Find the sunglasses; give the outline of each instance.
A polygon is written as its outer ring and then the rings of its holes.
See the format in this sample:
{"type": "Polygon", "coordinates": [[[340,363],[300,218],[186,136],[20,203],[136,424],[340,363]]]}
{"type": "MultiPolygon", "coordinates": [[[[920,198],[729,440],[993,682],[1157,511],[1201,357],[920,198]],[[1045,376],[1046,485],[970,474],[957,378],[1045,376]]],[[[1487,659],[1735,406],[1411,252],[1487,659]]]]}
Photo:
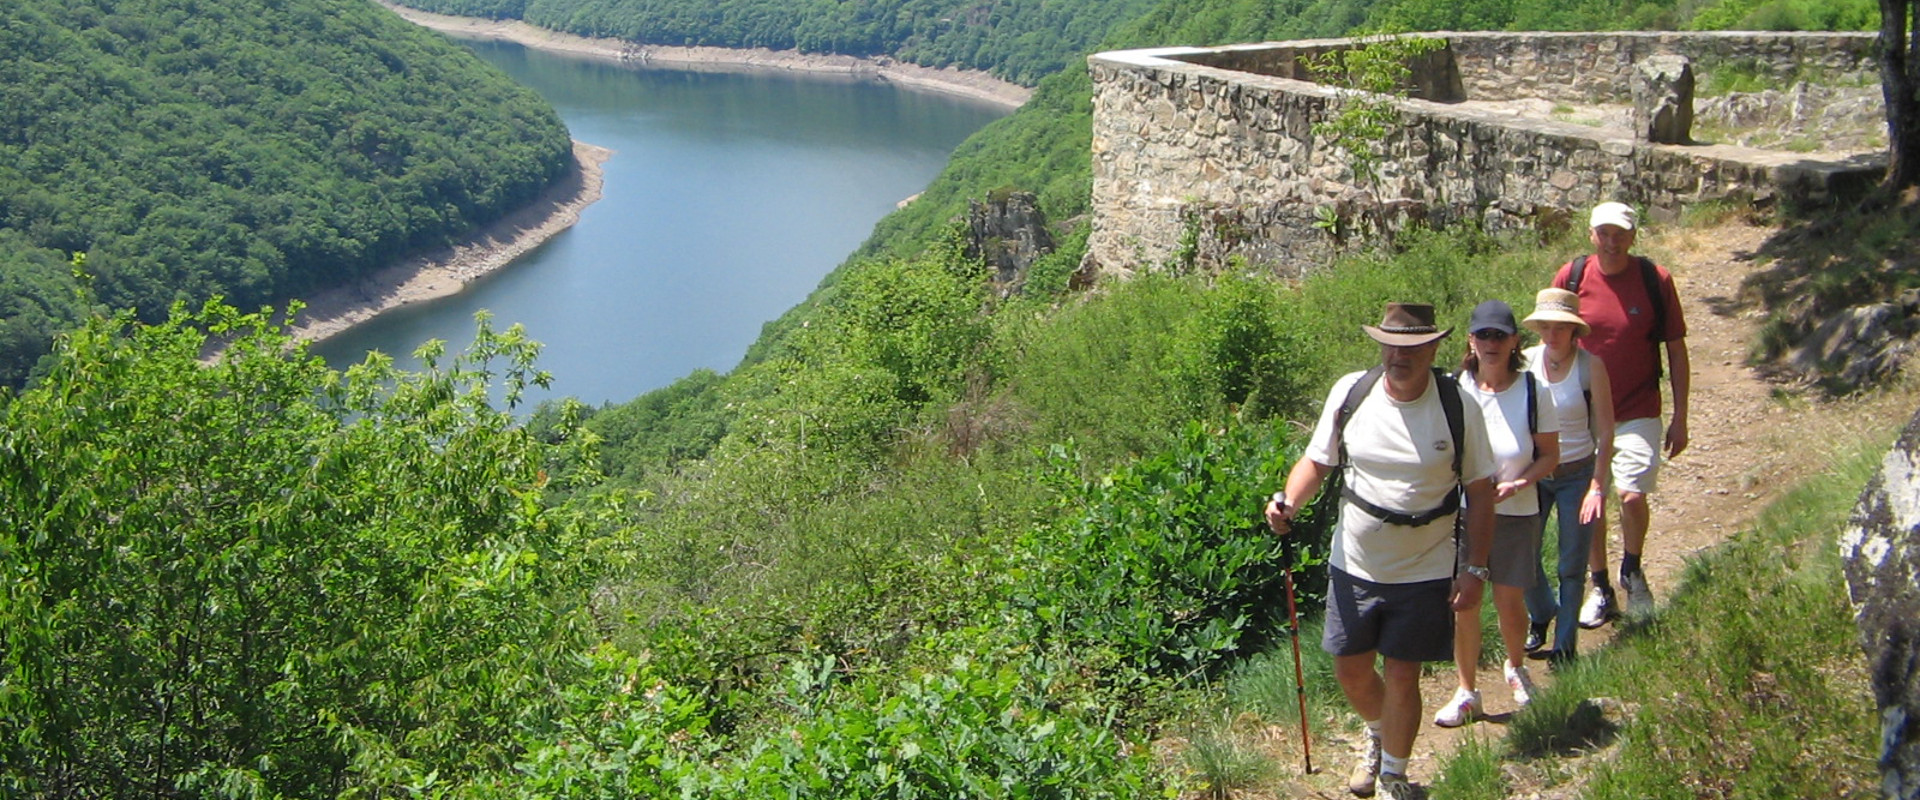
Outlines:
{"type": "Polygon", "coordinates": [[[1494,329],[1485,329],[1471,332],[1473,338],[1484,341],[1501,341],[1506,339],[1511,335],[1507,332],[1494,329]]]}

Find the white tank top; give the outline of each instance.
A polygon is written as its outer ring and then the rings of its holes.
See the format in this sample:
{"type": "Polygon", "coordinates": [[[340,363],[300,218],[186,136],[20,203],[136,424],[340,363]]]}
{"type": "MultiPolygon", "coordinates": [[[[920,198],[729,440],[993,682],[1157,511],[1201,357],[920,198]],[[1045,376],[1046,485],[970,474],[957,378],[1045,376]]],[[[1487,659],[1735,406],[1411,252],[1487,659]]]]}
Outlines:
{"type": "Polygon", "coordinates": [[[1536,345],[1525,352],[1530,371],[1551,392],[1560,423],[1559,436],[1561,464],[1573,462],[1595,454],[1595,445],[1590,422],[1590,413],[1585,394],[1589,381],[1587,374],[1589,353],[1576,346],[1574,362],[1563,380],[1557,383],[1549,380],[1544,345],[1536,345]]]}

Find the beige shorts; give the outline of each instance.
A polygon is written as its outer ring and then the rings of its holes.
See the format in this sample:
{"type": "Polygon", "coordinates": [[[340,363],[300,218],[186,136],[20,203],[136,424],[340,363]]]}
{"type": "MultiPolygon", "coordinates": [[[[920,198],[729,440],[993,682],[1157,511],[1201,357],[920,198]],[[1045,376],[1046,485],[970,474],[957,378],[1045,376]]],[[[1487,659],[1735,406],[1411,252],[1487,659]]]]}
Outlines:
{"type": "Polygon", "coordinates": [[[1612,480],[1616,491],[1649,494],[1655,491],[1660,463],[1664,427],[1660,417],[1626,420],[1616,425],[1612,466],[1612,480]]]}

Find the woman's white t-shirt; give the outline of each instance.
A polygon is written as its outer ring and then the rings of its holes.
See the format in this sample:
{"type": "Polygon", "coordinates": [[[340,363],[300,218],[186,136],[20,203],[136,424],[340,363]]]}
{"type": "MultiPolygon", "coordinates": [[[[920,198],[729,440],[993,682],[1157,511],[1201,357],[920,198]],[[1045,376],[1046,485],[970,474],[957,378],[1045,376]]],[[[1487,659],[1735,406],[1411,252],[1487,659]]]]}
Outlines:
{"type": "Polygon", "coordinates": [[[1577,347],[1573,364],[1564,378],[1557,383],[1549,381],[1545,345],[1537,345],[1524,351],[1530,370],[1542,384],[1550,388],[1559,416],[1560,463],[1571,463],[1595,454],[1596,450],[1586,392],[1591,383],[1587,375],[1591,354],[1577,347]]]}
{"type": "MultiPolygon", "coordinates": [[[[1536,457],[1529,427],[1527,377],[1524,373],[1518,376],[1507,389],[1499,392],[1483,391],[1472,374],[1462,372],[1458,378],[1468,408],[1478,407],[1485,421],[1488,439],[1496,466],[1493,479],[1495,483],[1510,481],[1522,475],[1536,457]]],[[[1535,384],[1535,430],[1540,433],[1559,434],[1559,417],[1551,392],[1535,384]]],[[[1539,513],[1538,492],[1529,486],[1496,505],[1496,513],[1505,516],[1529,516],[1539,513]]]]}
{"type": "MultiPolygon", "coordinates": [[[[1385,378],[1380,379],[1351,415],[1343,434],[1352,467],[1346,474],[1348,485],[1369,502],[1389,510],[1415,514],[1438,508],[1459,484],[1487,478],[1493,473],[1493,456],[1487,444],[1486,425],[1463,394],[1462,477],[1457,482],[1453,470],[1453,441],[1438,394],[1437,375],[1420,398],[1404,404],[1387,395],[1385,378]]],[[[1389,525],[1343,500],[1329,564],[1355,577],[1379,583],[1407,583],[1451,578],[1454,573],[1453,518],[1450,514],[1419,528],[1389,525]]],[[[1339,452],[1332,438],[1339,407],[1363,373],[1355,372],[1335,381],[1304,456],[1322,465],[1339,466],[1339,452]]]]}

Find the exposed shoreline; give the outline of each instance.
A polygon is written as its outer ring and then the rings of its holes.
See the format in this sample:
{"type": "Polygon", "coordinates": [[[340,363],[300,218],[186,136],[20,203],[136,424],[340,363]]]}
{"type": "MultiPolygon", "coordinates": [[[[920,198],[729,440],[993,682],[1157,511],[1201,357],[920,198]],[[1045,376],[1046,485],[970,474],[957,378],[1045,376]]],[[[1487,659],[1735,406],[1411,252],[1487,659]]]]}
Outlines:
{"type": "Polygon", "coordinates": [[[471,232],[456,243],[421,254],[356,281],[301,300],[305,306],[288,330],[296,339],[321,341],[394,308],[456,294],[472,281],[501,268],[576,223],[585,207],[601,198],[603,183],[602,164],[614,154],[611,149],[575,141],[573,145],[573,167],[533,202],[471,232]]]}
{"type": "Polygon", "coordinates": [[[408,21],[430,29],[454,35],[510,41],[532,48],[645,64],[669,65],[679,69],[759,69],[827,73],[876,78],[897,84],[957,95],[1014,109],[1025,103],[1034,90],[996,78],[985,72],[947,68],[938,69],[887,59],[770,50],[646,45],[619,39],[595,39],[554,31],[520,21],[447,16],[394,5],[383,0],[381,4],[408,21]]]}

